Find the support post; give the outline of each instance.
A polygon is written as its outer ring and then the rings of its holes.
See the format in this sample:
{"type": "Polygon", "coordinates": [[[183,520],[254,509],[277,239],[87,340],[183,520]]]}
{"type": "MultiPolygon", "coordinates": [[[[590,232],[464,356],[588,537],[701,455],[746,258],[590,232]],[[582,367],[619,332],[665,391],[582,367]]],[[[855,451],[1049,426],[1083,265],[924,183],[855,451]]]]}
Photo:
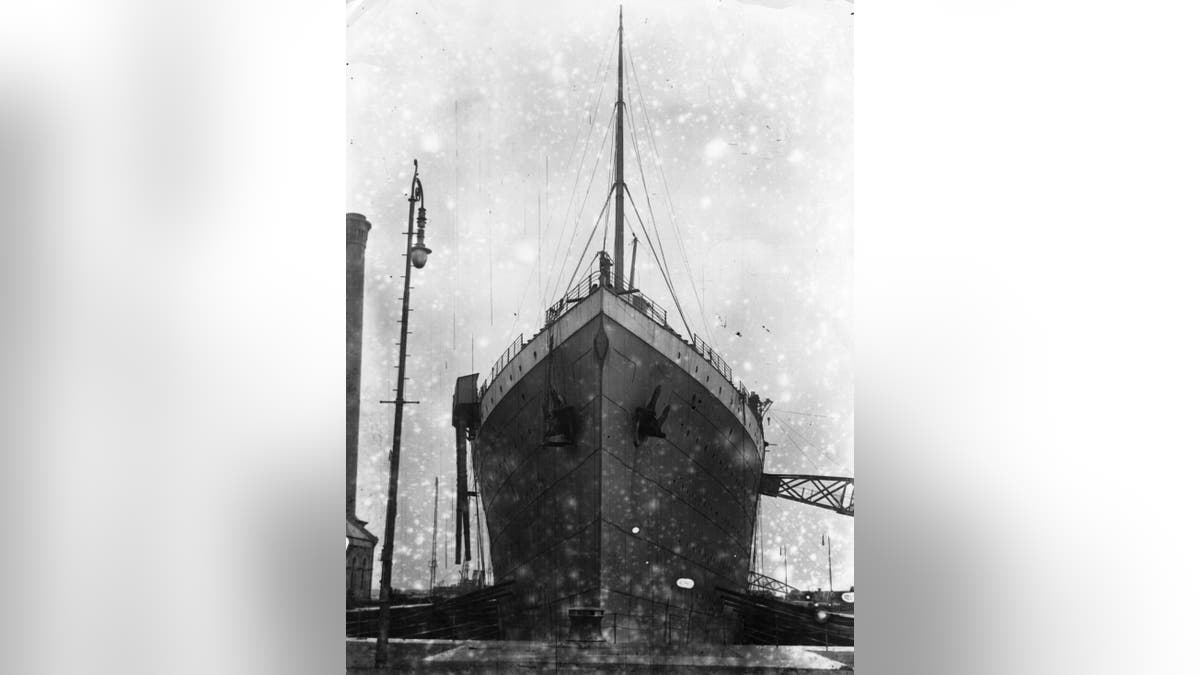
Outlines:
{"type": "Polygon", "coordinates": [[[411,274],[413,268],[411,251],[414,228],[414,217],[419,200],[422,204],[421,211],[422,222],[424,218],[423,193],[418,177],[416,160],[414,160],[414,173],[410,191],[407,239],[405,251],[405,270],[402,300],[401,327],[396,403],[394,415],[392,446],[389,459],[388,495],[383,536],[383,549],[381,555],[381,578],[379,623],[375,659],[376,667],[386,666],[389,632],[391,597],[391,581],[393,562],[394,538],[397,504],[397,491],[404,402],[405,370],[407,348],[411,274]]]}

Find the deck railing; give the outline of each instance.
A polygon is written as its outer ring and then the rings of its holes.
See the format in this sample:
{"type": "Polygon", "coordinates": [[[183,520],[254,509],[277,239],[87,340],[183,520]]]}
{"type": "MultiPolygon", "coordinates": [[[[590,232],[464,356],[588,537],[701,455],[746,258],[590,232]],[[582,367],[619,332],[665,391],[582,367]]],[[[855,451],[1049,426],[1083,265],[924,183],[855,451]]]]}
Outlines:
{"type": "Polygon", "coordinates": [[[550,324],[563,314],[570,305],[586,298],[600,287],[600,271],[593,271],[568,290],[565,295],[547,309],[545,313],[546,325],[550,324]]]}
{"type": "MultiPolygon", "coordinates": [[[[546,324],[548,325],[556,320],[574,303],[585,299],[598,290],[606,282],[600,271],[593,271],[568,290],[565,295],[548,308],[545,313],[546,324]]],[[[669,329],[666,310],[637,290],[628,290],[621,292],[617,292],[616,296],[658,324],[669,329]]]]}
{"type": "MultiPolygon", "coordinates": [[[[523,332],[509,345],[496,362],[492,368],[490,376],[487,380],[493,383],[500,372],[519,352],[523,345],[523,332]]],[[[486,383],[480,390],[486,390],[487,386],[486,383]]]]}
{"type": "Polygon", "coordinates": [[[638,291],[629,291],[616,296],[664,328],[670,328],[667,322],[667,314],[664,309],[638,291]]]}
{"type": "MultiPolygon", "coordinates": [[[[601,288],[607,281],[599,270],[590,273],[574,285],[558,300],[545,311],[546,326],[550,325],[564,314],[570,306],[587,298],[601,288]]],[[[744,401],[748,394],[743,383],[735,383],[731,368],[721,355],[697,335],[693,334],[691,347],[715,368],[732,385],[737,395],[744,401]]],[[[640,292],[635,290],[614,293],[617,297],[662,327],[673,331],[668,323],[666,310],[640,292]]],[[[524,345],[523,333],[506,349],[492,368],[490,377],[483,383],[480,389],[481,394],[486,391],[502,370],[519,352],[524,345]]]]}
{"type": "Polygon", "coordinates": [[[693,334],[693,346],[696,351],[709,362],[732,384],[733,380],[732,370],[722,357],[709,345],[702,340],[699,336],[693,334]]]}

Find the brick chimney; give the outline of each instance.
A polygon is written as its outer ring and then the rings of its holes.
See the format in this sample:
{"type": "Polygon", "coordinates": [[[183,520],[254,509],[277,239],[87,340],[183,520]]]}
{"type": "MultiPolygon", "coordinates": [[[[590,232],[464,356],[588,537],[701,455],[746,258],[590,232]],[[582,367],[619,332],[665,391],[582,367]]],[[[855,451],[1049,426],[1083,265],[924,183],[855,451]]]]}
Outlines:
{"type": "Polygon", "coordinates": [[[346,511],[347,519],[360,522],[356,514],[356,502],[360,395],[365,248],[371,225],[362,214],[346,213],[347,237],[346,288],[346,511]]]}

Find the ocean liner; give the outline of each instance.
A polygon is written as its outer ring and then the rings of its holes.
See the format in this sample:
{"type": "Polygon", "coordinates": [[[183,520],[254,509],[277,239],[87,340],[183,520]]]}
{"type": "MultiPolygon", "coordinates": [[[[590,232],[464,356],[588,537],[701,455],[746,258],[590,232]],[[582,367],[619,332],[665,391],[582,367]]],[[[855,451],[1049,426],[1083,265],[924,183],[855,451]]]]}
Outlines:
{"type": "MultiPolygon", "coordinates": [[[[745,590],[750,568],[764,452],[762,418],[769,404],[735,381],[726,362],[697,336],[676,332],[662,308],[635,288],[625,265],[624,94],[624,23],[619,20],[613,175],[604,209],[613,208],[612,256],[601,250],[597,266],[546,311],[544,326],[532,337],[517,336],[479,387],[478,374],[459,377],[454,398],[454,423],[458,431],[459,495],[468,495],[465,441],[472,440],[470,459],[486,520],[494,580],[513,589],[501,609],[501,623],[507,639],[539,640],[602,639],[611,643],[723,643],[737,639],[737,615],[723,609],[719,588],[745,590]]],[[[469,560],[469,519],[460,496],[458,530],[469,560]]]]}

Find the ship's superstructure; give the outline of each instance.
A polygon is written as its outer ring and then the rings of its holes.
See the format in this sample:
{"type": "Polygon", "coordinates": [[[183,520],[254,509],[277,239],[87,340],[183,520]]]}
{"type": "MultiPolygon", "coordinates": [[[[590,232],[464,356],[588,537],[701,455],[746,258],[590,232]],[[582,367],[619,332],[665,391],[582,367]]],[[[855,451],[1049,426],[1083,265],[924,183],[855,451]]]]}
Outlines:
{"type": "Polygon", "coordinates": [[[613,256],[599,252],[599,269],[586,276],[547,310],[544,328],[527,340],[518,335],[477,391],[478,415],[472,423],[472,464],[487,523],[495,583],[513,581],[513,593],[502,609],[501,622],[509,639],[567,639],[572,608],[599,616],[603,639],[611,642],[714,643],[736,639],[736,615],[723,609],[719,588],[744,590],[752,560],[752,544],[763,463],[762,402],[734,380],[724,360],[696,336],[678,333],[667,320],[667,312],[632,286],[624,265],[624,153],[623,29],[619,27],[613,173],[608,199],[614,210],[613,256]]]}

